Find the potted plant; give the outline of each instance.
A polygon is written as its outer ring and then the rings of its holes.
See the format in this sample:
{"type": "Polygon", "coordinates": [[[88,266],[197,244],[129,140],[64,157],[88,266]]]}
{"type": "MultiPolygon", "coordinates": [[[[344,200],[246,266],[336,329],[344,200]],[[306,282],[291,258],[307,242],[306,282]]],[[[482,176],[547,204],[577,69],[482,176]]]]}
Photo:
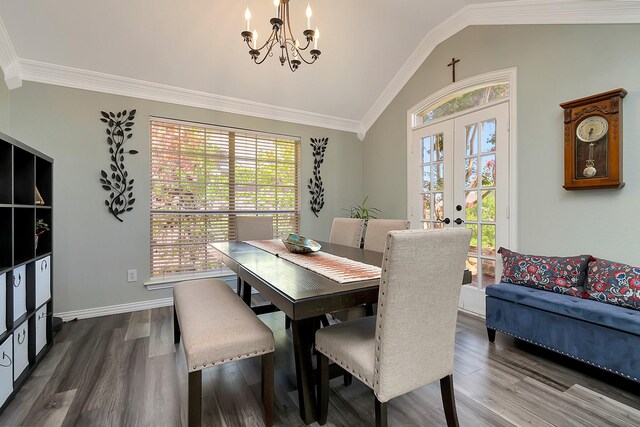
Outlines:
{"type": "MultiPolygon", "coordinates": [[[[364,228],[366,231],[367,224],[369,219],[377,219],[378,214],[382,213],[380,209],[373,207],[367,207],[367,201],[369,196],[367,195],[361,203],[357,203],[353,205],[348,209],[342,209],[349,212],[350,218],[365,219],[364,228]]],[[[361,241],[360,246],[363,247],[364,243],[364,232],[361,241]]]]}
{"type": "Polygon", "coordinates": [[[373,207],[367,207],[366,204],[369,196],[367,195],[361,203],[352,205],[349,209],[342,209],[348,211],[351,218],[365,219],[365,223],[370,219],[377,219],[377,215],[381,213],[380,209],[373,207]]]}
{"type": "Polygon", "coordinates": [[[43,219],[37,219],[36,223],[35,240],[35,247],[37,250],[39,237],[40,236],[45,232],[50,231],[49,224],[45,223],[43,219]]]}

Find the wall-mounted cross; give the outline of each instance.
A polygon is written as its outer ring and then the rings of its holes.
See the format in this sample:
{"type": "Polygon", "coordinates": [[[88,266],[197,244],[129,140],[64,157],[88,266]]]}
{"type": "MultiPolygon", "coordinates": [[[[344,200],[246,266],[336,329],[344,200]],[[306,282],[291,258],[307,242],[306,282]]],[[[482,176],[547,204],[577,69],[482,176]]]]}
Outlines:
{"type": "Polygon", "coordinates": [[[447,64],[448,67],[452,67],[452,77],[454,83],[456,81],[455,70],[455,65],[461,60],[453,58],[452,59],[451,63],[447,64]]]}

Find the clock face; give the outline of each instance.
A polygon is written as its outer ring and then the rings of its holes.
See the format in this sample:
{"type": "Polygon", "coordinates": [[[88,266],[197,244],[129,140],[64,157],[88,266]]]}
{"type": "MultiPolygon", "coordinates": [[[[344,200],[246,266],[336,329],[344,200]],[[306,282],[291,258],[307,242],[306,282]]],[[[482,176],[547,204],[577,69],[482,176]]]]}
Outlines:
{"type": "Polygon", "coordinates": [[[579,140],[585,142],[593,142],[602,138],[608,132],[608,121],[603,117],[594,115],[586,118],[576,127],[576,135],[579,140]]]}

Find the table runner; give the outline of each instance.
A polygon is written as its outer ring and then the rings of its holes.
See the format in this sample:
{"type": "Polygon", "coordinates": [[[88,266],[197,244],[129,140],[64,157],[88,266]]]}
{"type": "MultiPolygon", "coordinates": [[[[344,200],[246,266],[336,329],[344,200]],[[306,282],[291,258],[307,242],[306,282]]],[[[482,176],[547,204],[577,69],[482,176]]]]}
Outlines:
{"type": "Polygon", "coordinates": [[[318,252],[307,254],[295,254],[288,251],[281,240],[262,240],[246,241],[246,243],[284,259],[297,265],[341,284],[349,283],[367,280],[379,279],[381,274],[381,269],[382,268],[324,252],[318,252]]]}

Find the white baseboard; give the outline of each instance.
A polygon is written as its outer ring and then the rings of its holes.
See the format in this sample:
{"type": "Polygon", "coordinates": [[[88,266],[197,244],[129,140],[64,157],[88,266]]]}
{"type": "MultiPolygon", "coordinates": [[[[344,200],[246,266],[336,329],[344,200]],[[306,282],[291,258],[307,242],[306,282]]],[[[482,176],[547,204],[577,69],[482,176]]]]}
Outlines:
{"type": "Polygon", "coordinates": [[[100,307],[64,312],[54,313],[54,317],[61,317],[64,322],[75,319],[84,319],[131,312],[149,309],[169,306],[173,306],[173,297],[165,298],[129,303],[100,307]]]}
{"type": "MultiPolygon", "coordinates": [[[[54,317],[60,317],[65,322],[75,319],[85,319],[117,314],[132,312],[156,308],[171,306],[173,305],[173,297],[165,298],[139,302],[92,308],[58,313],[54,313],[54,317]]],[[[471,316],[482,319],[486,317],[476,313],[459,307],[459,311],[471,316]]]]}
{"type": "Polygon", "coordinates": [[[486,319],[486,315],[482,315],[482,314],[459,307],[458,310],[460,312],[470,316],[473,317],[484,320],[486,319]]]}

